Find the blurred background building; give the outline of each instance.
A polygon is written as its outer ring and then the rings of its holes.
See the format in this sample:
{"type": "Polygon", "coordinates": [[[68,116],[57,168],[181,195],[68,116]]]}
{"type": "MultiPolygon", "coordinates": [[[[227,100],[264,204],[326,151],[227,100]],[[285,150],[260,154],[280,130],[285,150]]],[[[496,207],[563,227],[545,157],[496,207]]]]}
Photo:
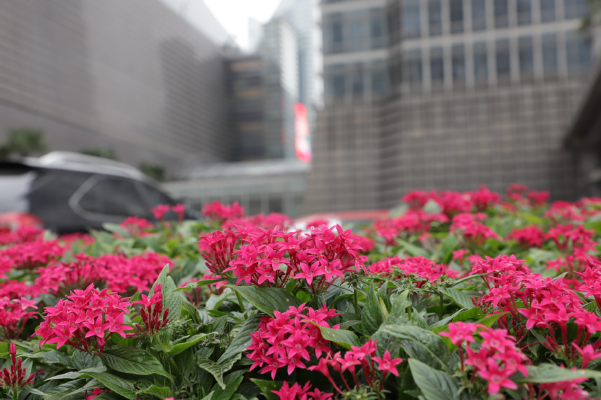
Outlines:
{"type": "Polygon", "coordinates": [[[325,110],[318,116],[314,136],[314,160],[308,182],[307,211],[382,208],[394,205],[403,194],[412,189],[474,190],[482,183],[500,192],[510,183],[518,182],[536,189],[550,189],[553,198],[572,198],[575,192],[573,164],[563,142],[566,128],[582,94],[585,75],[591,62],[592,40],[588,33],[579,31],[581,20],[587,11],[585,0],[378,0],[364,1],[324,0],[321,5],[324,45],[325,110]]]}
{"type": "Polygon", "coordinates": [[[1,2],[0,8],[0,140],[4,140],[7,130],[24,127],[42,129],[50,150],[78,151],[85,148],[112,148],[123,161],[136,165],[143,161],[164,165],[173,174],[188,164],[227,161],[233,157],[228,121],[228,100],[225,83],[222,46],[227,40],[227,34],[211,13],[202,13],[208,34],[186,22],[175,10],[159,0],[62,0],[58,1],[21,0],[1,2]]]}

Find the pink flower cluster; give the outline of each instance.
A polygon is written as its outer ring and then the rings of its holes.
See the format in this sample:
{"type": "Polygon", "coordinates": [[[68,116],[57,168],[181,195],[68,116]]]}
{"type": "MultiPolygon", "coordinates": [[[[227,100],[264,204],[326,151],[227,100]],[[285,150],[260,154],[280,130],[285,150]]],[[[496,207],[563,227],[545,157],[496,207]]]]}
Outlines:
{"type": "Polygon", "coordinates": [[[329,367],[338,373],[347,390],[352,390],[344,375],[344,371],[349,371],[353,378],[356,387],[360,386],[357,376],[357,367],[360,366],[368,385],[373,389],[381,392],[384,387],[385,381],[388,373],[399,376],[397,367],[403,360],[399,358],[392,359],[390,352],[386,350],[381,358],[374,356],[377,350],[377,341],[370,339],[362,347],[354,346],[342,356],[340,352],[333,354],[328,354],[327,357],[319,359],[319,364],[308,368],[310,370],[315,370],[326,376],[335,389],[339,394],[343,395],[344,393],[334,380],[330,372],[329,367]],[[377,363],[378,370],[382,371],[382,375],[379,388],[377,387],[376,366],[377,363]]]}
{"type": "MultiPolygon", "coordinates": [[[[228,283],[224,279],[223,281],[212,283],[186,291],[185,293],[188,299],[195,307],[199,307],[202,301],[206,301],[210,295],[218,295],[222,294],[225,289],[224,286],[228,283]]],[[[210,274],[205,274],[199,279],[192,278],[179,286],[181,287],[185,287],[191,284],[202,281],[211,280],[222,278],[222,276],[209,273],[210,274]]]]}
{"type": "Polygon", "coordinates": [[[149,221],[143,218],[133,216],[125,219],[120,225],[120,227],[131,235],[141,237],[147,236],[151,234],[150,230],[154,229],[154,225],[149,221]]]}
{"type": "Polygon", "coordinates": [[[410,210],[396,218],[390,218],[379,220],[374,223],[374,228],[377,235],[384,238],[386,245],[396,245],[395,238],[407,237],[413,234],[423,234],[429,231],[434,222],[443,223],[450,221],[444,214],[437,213],[429,214],[422,210],[410,210]]]}
{"type": "Polygon", "coordinates": [[[541,228],[533,225],[522,228],[513,228],[511,232],[507,237],[507,239],[511,239],[516,241],[523,247],[527,249],[533,247],[540,248],[545,237],[545,236],[541,228]]]}
{"type": "Polygon", "coordinates": [[[9,340],[16,339],[21,333],[28,319],[36,315],[37,308],[35,301],[29,300],[24,297],[17,299],[11,299],[8,297],[0,297],[0,326],[4,334],[4,339],[9,340]]]}
{"type": "Polygon", "coordinates": [[[224,271],[232,271],[234,275],[238,277],[238,283],[244,281],[248,284],[282,287],[292,279],[298,280],[303,279],[311,292],[315,293],[324,291],[338,279],[342,280],[346,272],[363,268],[367,257],[359,255],[361,248],[356,242],[355,235],[349,230],[345,231],[338,225],[328,228],[324,225],[319,229],[312,229],[310,233],[299,237],[299,232],[288,232],[277,229],[259,229],[248,232],[244,238],[241,232],[239,237],[246,243],[233,253],[237,256],[224,271]]]}
{"type": "Polygon", "coordinates": [[[26,376],[27,371],[22,366],[22,362],[21,358],[16,359],[16,352],[17,352],[15,343],[10,343],[9,350],[12,363],[9,368],[7,367],[2,370],[0,374],[0,386],[8,387],[14,390],[17,389],[17,390],[34,383],[35,373],[28,376],[26,376]]]}
{"type": "Polygon", "coordinates": [[[545,391],[547,396],[552,400],[562,399],[563,400],[581,400],[589,398],[589,393],[582,389],[579,384],[589,379],[587,377],[582,377],[571,380],[549,383],[540,384],[540,389],[545,391]]]}
{"type": "Polygon", "coordinates": [[[218,201],[214,201],[211,203],[203,206],[202,213],[203,216],[210,221],[221,225],[227,221],[236,219],[244,217],[244,209],[237,201],[228,206],[224,205],[218,201]]]}
{"type": "Polygon", "coordinates": [[[477,246],[481,246],[487,239],[492,238],[498,239],[498,235],[488,227],[479,221],[487,218],[485,214],[477,213],[475,214],[459,214],[453,217],[453,218],[450,230],[458,236],[463,242],[477,246]]]}
{"type": "Polygon", "coordinates": [[[233,219],[226,221],[222,226],[223,229],[232,229],[234,228],[242,230],[255,230],[259,228],[270,229],[274,229],[278,228],[282,229],[290,227],[292,220],[286,215],[274,212],[267,215],[260,214],[233,219]]]}
{"type": "Polygon", "coordinates": [[[129,313],[127,298],[121,298],[117,293],[111,293],[106,289],[99,291],[91,285],[84,291],[78,289],[59,301],[55,307],[46,307],[44,313],[45,319],[40,325],[36,334],[44,339],[40,343],[40,347],[46,343],[57,343],[57,349],[67,344],[79,350],[96,355],[101,355],[108,338],[116,332],[123,337],[127,337],[126,331],[134,328],[124,323],[124,315],[129,313]]]}
{"type": "Polygon", "coordinates": [[[164,216],[167,212],[172,211],[176,213],[178,217],[178,221],[182,223],[185,213],[186,206],[182,204],[178,204],[174,206],[167,205],[165,204],[161,204],[151,209],[151,211],[155,217],[159,222],[163,222],[164,216]]]}
{"type": "Polygon", "coordinates": [[[459,274],[455,271],[450,269],[444,264],[437,264],[433,261],[422,256],[402,258],[396,256],[391,258],[385,258],[377,262],[371,264],[368,268],[368,272],[373,275],[378,274],[396,279],[409,277],[411,275],[417,275],[418,279],[413,283],[420,289],[426,282],[434,282],[438,280],[442,277],[448,277],[455,278],[459,274]]]}
{"type": "Polygon", "coordinates": [[[584,270],[589,264],[590,257],[588,253],[596,248],[596,243],[593,239],[594,231],[585,229],[582,225],[575,226],[569,225],[556,225],[548,230],[547,238],[552,239],[556,246],[563,254],[557,259],[548,262],[548,268],[558,271],[565,271],[570,273],[570,278],[574,278],[573,272],[578,272],[584,270]]]}
{"type": "Polygon", "coordinates": [[[316,388],[311,392],[309,392],[312,386],[309,381],[302,387],[297,383],[295,383],[291,386],[288,385],[288,382],[284,382],[282,387],[278,390],[272,390],[272,392],[278,395],[281,400],[296,400],[294,399],[303,400],[311,399],[314,400],[330,400],[333,395],[332,393],[325,393],[316,388]]]}
{"type": "Polygon", "coordinates": [[[275,318],[265,317],[261,320],[256,332],[251,334],[252,344],[246,349],[253,351],[246,356],[255,363],[250,367],[250,371],[258,367],[262,367],[260,374],[270,373],[273,380],[279,368],[286,367],[289,375],[297,368],[306,369],[304,362],[311,361],[311,354],[318,358],[325,354],[333,353],[328,340],[324,339],[318,326],[329,327],[328,320],[339,314],[325,306],[317,310],[307,307],[303,304],[297,308],[291,306],[288,311],[282,313],[274,311],[275,318]]]}
{"type": "Polygon", "coordinates": [[[42,237],[44,230],[40,228],[27,226],[22,226],[14,230],[4,228],[0,228],[0,246],[3,246],[13,244],[19,244],[38,240],[42,237]]]}
{"type": "Polygon", "coordinates": [[[4,250],[0,250],[0,271],[13,268],[26,269],[31,271],[39,267],[44,266],[62,256],[67,249],[60,245],[57,240],[44,241],[39,240],[26,242],[8,247],[4,250]]]}
{"type": "Polygon", "coordinates": [[[146,335],[153,335],[159,332],[162,328],[166,326],[169,321],[168,316],[169,312],[169,308],[166,308],[163,312],[163,302],[162,285],[158,283],[155,288],[155,292],[149,299],[147,295],[142,295],[142,300],[136,301],[132,304],[141,304],[142,306],[140,313],[144,326],[143,327],[138,324],[135,325],[138,330],[146,335]]]}

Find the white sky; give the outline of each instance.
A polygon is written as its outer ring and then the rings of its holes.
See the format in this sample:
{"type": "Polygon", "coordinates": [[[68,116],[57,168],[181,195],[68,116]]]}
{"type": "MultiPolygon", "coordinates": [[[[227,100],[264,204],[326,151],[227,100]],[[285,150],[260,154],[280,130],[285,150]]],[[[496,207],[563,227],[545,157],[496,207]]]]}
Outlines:
{"type": "MultiPolygon", "coordinates": [[[[248,43],[248,19],[252,18],[262,23],[267,22],[270,18],[281,1],[282,0],[203,0],[229,34],[234,37],[236,41],[241,47],[245,48],[248,43]]],[[[189,0],[193,2],[199,0],[189,0]]]]}

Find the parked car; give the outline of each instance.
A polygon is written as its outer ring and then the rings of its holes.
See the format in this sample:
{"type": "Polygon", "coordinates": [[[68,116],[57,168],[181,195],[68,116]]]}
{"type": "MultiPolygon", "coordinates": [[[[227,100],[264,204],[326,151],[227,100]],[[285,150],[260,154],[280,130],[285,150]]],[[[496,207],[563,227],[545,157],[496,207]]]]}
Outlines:
{"type": "Polygon", "coordinates": [[[90,229],[101,229],[104,223],[119,223],[129,216],[137,216],[153,221],[154,217],[150,210],[160,204],[174,205],[175,201],[162,191],[156,182],[132,166],[112,160],[70,152],[52,152],[39,158],[26,157],[22,159],[0,161],[0,225],[37,224],[60,234],[65,233],[84,232],[90,229]]]}

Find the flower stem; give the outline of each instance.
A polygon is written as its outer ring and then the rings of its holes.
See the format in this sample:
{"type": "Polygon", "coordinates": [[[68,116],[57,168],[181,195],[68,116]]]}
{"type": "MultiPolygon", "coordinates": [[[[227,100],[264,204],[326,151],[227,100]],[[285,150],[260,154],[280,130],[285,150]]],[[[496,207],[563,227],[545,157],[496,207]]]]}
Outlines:
{"type": "Polygon", "coordinates": [[[359,316],[358,299],[358,297],[357,288],[354,288],[354,295],[353,293],[354,303],[355,313],[358,317],[359,316]]]}
{"type": "Polygon", "coordinates": [[[242,314],[243,313],[246,311],[244,305],[243,306],[243,301],[240,295],[237,291],[234,291],[236,295],[242,314]]]}

